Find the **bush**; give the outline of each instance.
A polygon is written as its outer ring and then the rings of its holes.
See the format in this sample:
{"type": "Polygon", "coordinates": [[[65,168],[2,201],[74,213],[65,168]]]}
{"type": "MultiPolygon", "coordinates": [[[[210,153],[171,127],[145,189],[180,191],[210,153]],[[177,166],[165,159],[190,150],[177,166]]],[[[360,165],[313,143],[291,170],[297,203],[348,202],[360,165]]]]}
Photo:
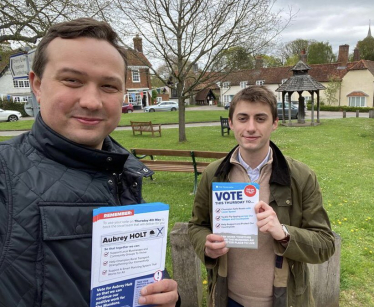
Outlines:
{"type": "Polygon", "coordinates": [[[23,115],[21,116],[26,117],[28,116],[24,109],[24,103],[8,101],[9,100],[0,100],[0,108],[1,108],[5,110],[13,110],[18,111],[23,115]]]}
{"type": "MultiPolygon", "coordinates": [[[[374,110],[374,108],[366,107],[360,107],[342,106],[334,106],[324,105],[320,105],[320,111],[341,111],[352,112],[356,112],[356,110],[363,113],[367,113],[371,110],[374,110]]],[[[310,110],[311,110],[311,103],[308,103],[307,105],[307,109],[310,110]]],[[[316,102],[314,106],[315,108],[316,111],[316,102]]]]}

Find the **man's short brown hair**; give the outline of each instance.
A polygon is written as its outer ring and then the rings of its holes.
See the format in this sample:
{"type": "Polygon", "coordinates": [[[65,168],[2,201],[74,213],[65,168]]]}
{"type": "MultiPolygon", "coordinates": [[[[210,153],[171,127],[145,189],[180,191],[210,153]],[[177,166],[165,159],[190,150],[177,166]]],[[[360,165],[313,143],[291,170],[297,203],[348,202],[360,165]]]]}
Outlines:
{"type": "Polygon", "coordinates": [[[117,34],[108,23],[96,20],[92,18],[81,18],[73,20],[59,23],[52,26],[49,29],[38,45],[32,67],[32,71],[41,79],[45,68],[48,61],[46,49],[51,41],[56,38],[71,39],[82,37],[97,38],[95,39],[104,40],[111,44],[121,55],[124,60],[126,68],[126,60],[125,49],[118,44],[118,36],[117,34]]]}
{"type": "Polygon", "coordinates": [[[258,86],[254,85],[246,88],[237,93],[233,98],[230,104],[229,113],[229,117],[231,121],[236,107],[236,106],[239,101],[243,101],[251,103],[252,102],[261,102],[270,106],[271,111],[274,122],[278,116],[277,113],[277,102],[275,94],[265,86],[258,86]]]}

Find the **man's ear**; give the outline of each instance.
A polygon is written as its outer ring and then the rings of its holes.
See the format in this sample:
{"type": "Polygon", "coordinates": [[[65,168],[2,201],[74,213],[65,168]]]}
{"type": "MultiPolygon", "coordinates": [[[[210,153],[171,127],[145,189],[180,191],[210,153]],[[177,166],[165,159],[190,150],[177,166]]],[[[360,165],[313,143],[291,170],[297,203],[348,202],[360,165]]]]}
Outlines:
{"type": "Polygon", "coordinates": [[[30,71],[29,76],[30,85],[34,94],[35,95],[38,102],[40,105],[41,87],[41,79],[32,71],[30,71]]]}

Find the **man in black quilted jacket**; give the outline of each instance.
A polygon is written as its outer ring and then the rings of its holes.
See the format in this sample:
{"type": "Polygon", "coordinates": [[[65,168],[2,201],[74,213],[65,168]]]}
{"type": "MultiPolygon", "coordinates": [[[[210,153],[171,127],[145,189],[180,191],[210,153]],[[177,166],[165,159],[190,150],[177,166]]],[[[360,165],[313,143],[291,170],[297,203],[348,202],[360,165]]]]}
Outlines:
{"type": "MultiPolygon", "coordinates": [[[[125,58],[123,50],[117,43],[117,35],[108,24],[85,18],[53,25],[38,46],[30,76],[30,83],[40,106],[40,112],[31,131],[0,144],[0,307],[24,307],[85,307],[90,305],[92,210],[96,207],[135,204],[143,202],[141,191],[142,178],[149,170],[109,136],[119,123],[124,92],[125,74],[125,58]]],[[[140,305],[151,304],[164,307],[176,306],[178,298],[176,282],[169,278],[142,288],[139,300],[140,305]]]]}

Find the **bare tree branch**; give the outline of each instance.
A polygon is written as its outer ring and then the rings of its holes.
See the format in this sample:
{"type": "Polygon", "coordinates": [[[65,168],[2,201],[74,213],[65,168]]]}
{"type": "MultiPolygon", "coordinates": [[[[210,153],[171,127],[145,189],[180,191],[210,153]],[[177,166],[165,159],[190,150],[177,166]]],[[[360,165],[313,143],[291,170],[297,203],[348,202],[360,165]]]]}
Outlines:
{"type": "MultiPolygon", "coordinates": [[[[223,78],[223,74],[219,72],[213,73],[213,69],[220,58],[220,53],[232,47],[243,46],[251,53],[258,52],[269,44],[288,24],[292,18],[292,14],[282,22],[280,12],[273,12],[274,1],[269,0],[139,0],[115,0],[115,4],[125,17],[121,19],[121,28],[128,29],[134,29],[132,35],[139,34],[145,39],[145,54],[150,58],[161,60],[168,68],[172,77],[175,81],[179,100],[179,141],[185,141],[185,112],[184,102],[201,83],[211,84],[223,78]],[[199,65],[199,73],[193,71],[197,64],[199,65]]],[[[157,77],[161,78],[155,68],[151,68],[157,77]]],[[[225,73],[229,73],[230,69],[226,66],[225,73]]]]}

